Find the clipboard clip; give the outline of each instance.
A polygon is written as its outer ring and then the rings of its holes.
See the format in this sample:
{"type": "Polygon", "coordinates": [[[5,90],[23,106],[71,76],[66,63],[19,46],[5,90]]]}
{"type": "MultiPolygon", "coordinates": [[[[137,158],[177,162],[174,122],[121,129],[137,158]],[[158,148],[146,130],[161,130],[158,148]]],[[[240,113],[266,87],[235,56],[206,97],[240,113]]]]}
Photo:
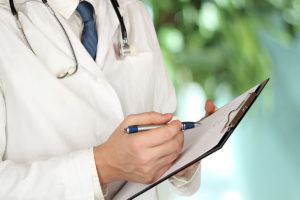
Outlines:
{"type": "Polygon", "coordinates": [[[237,108],[233,110],[228,114],[227,121],[222,130],[221,133],[227,128],[227,131],[229,131],[233,128],[237,126],[237,125],[248,109],[251,105],[254,100],[258,95],[255,92],[249,93],[246,99],[245,98],[237,108]],[[234,118],[230,121],[231,116],[235,111],[239,111],[238,112],[234,118]]]}

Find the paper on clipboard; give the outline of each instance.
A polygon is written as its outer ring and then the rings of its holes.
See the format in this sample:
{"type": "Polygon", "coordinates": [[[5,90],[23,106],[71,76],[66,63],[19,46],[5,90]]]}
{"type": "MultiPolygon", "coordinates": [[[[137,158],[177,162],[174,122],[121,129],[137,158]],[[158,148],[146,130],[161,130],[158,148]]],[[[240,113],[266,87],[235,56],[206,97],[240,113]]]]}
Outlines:
{"type": "Polygon", "coordinates": [[[156,181],[152,184],[143,184],[131,182],[127,182],[114,198],[114,200],[129,199],[133,199],[143,193],[190,165],[198,161],[221,148],[247,111],[268,81],[268,80],[256,86],[221,108],[213,114],[201,121],[201,125],[199,127],[185,131],[184,136],[185,138],[183,150],[179,157],[168,171],[156,181]]]}

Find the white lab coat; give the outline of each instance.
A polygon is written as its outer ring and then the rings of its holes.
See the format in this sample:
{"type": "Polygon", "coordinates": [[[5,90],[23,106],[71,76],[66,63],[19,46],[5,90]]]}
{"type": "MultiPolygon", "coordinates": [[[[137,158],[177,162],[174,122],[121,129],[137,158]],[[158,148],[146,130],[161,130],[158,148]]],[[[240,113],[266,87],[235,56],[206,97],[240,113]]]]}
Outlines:
{"type": "MultiPolygon", "coordinates": [[[[134,0],[119,0],[120,9],[123,16],[131,43],[135,43],[137,55],[121,61],[116,59],[113,44],[120,41],[119,22],[109,0],[101,0],[98,5],[99,15],[96,23],[99,37],[97,57],[96,62],[92,59],[76,36],[68,26],[64,17],[58,13],[59,20],[66,30],[75,51],[79,66],[78,72],[73,76],[60,80],[56,78],[56,74],[74,65],[74,59],[68,42],[63,32],[54,18],[43,4],[32,1],[23,4],[24,1],[15,1],[25,33],[36,55],[29,49],[10,11],[8,0],[0,0],[0,159],[0,199],[10,200],[56,199],[89,200],[95,198],[97,188],[97,179],[93,173],[95,169],[93,158],[92,147],[103,143],[128,114],[152,111],[165,113],[176,111],[176,99],[174,89],[164,65],[151,18],[146,8],[141,2],[134,0]]],[[[117,190],[120,184],[116,183],[109,186],[109,194],[117,190]]],[[[147,199],[156,199],[155,191],[151,190],[147,195],[147,199]]],[[[189,187],[197,188],[199,181],[195,181],[196,185],[192,182],[189,187]]]]}

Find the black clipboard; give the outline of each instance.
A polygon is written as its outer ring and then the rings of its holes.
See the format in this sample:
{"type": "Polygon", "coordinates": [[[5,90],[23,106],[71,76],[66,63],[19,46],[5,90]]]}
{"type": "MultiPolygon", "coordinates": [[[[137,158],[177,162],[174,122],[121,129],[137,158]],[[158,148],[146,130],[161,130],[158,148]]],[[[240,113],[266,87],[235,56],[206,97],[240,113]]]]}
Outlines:
{"type": "Polygon", "coordinates": [[[246,114],[262,91],[270,79],[268,78],[260,84],[258,86],[254,92],[250,93],[248,97],[242,102],[238,109],[238,112],[232,120],[230,120],[230,116],[228,116],[228,121],[225,126],[227,126],[223,128],[227,128],[226,132],[221,139],[217,145],[212,148],[208,151],[197,158],[171,173],[162,179],[159,180],[140,191],[135,194],[126,200],[130,200],[134,199],[145,192],[154,187],[173,176],[179,172],[192,165],[222,148],[237,126],[238,126],[240,122],[246,114]]]}

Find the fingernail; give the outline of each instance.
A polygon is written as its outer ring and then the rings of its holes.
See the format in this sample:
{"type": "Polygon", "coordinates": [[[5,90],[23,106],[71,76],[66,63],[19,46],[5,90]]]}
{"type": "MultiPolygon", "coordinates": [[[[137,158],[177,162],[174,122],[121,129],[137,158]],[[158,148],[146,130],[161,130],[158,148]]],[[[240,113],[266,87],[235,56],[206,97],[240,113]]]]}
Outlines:
{"type": "Polygon", "coordinates": [[[181,127],[182,123],[180,120],[175,120],[171,122],[176,123],[178,123],[179,126],[179,123],[181,127]]]}
{"type": "Polygon", "coordinates": [[[167,117],[171,117],[172,115],[172,113],[166,113],[162,116],[167,117]]]}

